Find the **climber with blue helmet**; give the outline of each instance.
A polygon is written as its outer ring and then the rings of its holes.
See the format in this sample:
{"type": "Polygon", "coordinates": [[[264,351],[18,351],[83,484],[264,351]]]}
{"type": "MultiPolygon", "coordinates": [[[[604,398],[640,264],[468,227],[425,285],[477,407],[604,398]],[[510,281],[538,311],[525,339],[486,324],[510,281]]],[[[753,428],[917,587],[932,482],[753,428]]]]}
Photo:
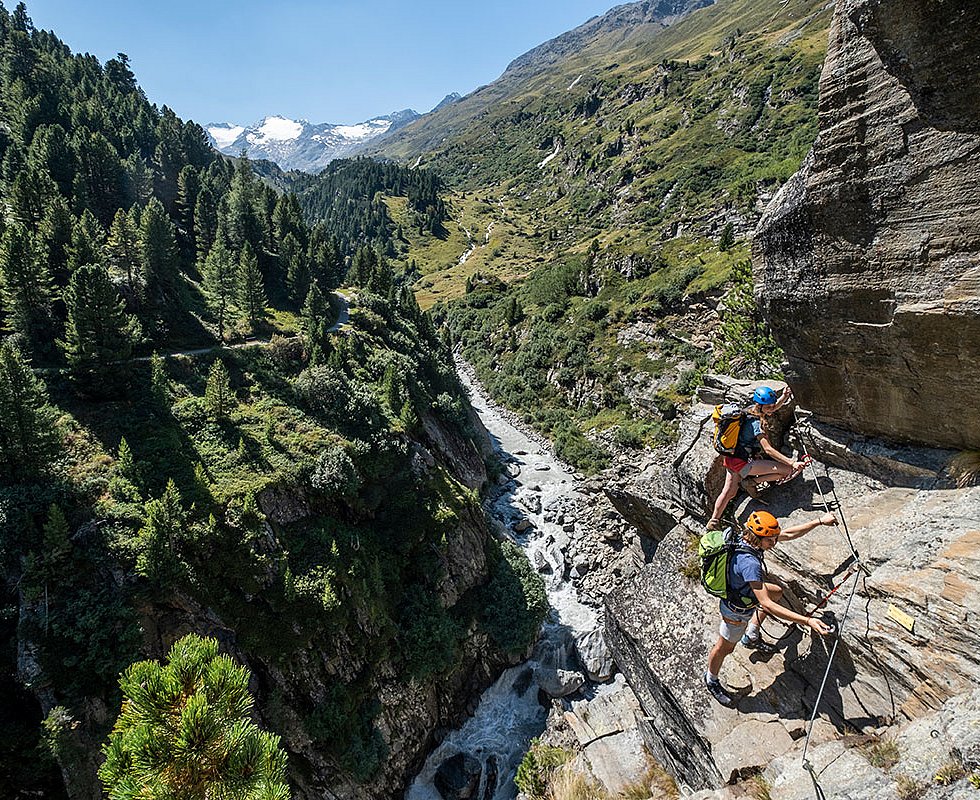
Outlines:
{"type": "Polygon", "coordinates": [[[712,515],[706,527],[711,531],[721,526],[721,517],[730,502],[737,493],[740,486],[751,496],[757,498],[761,483],[784,482],[795,477],[805,468],[805,462],[794,460],[782,454],[770,441],[764,429],[764,420],[793,398],[788,386],[779,398],[770,386],[760,386],[753,391],[752,402],[744,411],[744,421],[740,429],[734,454],[723,456],[726,472],[725,484],[714,504],[712,515]]]}

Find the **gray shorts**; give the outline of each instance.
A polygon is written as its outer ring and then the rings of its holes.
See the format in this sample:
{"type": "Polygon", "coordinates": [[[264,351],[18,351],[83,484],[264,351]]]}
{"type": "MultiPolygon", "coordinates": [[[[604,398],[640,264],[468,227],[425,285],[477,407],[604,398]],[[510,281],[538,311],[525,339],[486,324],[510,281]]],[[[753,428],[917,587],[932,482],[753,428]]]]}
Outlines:
{"type": "Polygon", "coordinates": [[[725,599],[720,599],[719,608],[722,618],[719,630],[720,636],[728,642],[735,643],[739,641],[748,623],[753,617],[756,611],[756,606],[745,609],[730,605],[725,599]]]}

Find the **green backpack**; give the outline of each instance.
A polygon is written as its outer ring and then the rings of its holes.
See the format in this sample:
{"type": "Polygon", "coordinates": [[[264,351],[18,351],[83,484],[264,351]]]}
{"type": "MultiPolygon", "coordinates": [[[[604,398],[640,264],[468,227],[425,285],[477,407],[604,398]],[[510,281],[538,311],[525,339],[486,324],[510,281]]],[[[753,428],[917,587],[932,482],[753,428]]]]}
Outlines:
{"type": "Polygon", "coordinates": [[[727,578],[729,565],[737,552],[747,552],[762,559],[757,552],[741,544],[741,537],[730,528],[706,532],[699,540],[698,555],[701,560],[701,583],[709,594],[724,599],[731,605],[747,608],[757,605],[756,600],[739,596],[731,596],[727,578]]]}

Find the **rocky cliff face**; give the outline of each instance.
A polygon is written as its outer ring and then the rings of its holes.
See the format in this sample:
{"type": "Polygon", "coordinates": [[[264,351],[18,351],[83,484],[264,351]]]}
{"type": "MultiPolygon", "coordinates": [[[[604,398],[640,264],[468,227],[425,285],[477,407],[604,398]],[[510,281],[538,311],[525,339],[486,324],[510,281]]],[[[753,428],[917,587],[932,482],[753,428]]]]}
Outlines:
{"type": "MultiPolygon", "coordinates": [[[[960,708],[980,677],[980,635],[976,630],[980,581],[980,488],[954,490],[932,466],[943,461],[927,450],[887,450],[853,454],[846,467],[820,466],[788,485],[769,490],[768,508],[787,525],[807,520],[822,510],[823,497],[839,506],[868,574],[860,576],[807,757],[818,770],[828,768],[821,781],[828,796],[889,796],[895,780],[871,766],[852,745],[868,741],[842,738],[844,733],[899,735],[904,759],[923,744],[922,719],[946,715],[961,721],[960,708]],[[829,766],[844,753],[862,768],[829,766]],[[898,611],[914,619],[911,630],[901,626],[898,611]],[[860,787],[879,794],[848,794],[860,787]]],[[[707,430],[711,404],[722,399],[743,399],[752,386],[710,381],[702,400],[683,421],[681,438],[673,457],[639,476],[610,486],[607,493],[617,507],[656,547],[638,573],[606,596],[606,637],[617,663],[644,706],[640,729],[651,752],[692,788],[710,790],[764,769],[771,783],[794,769],[810,790],[812,785],[800,766],[802,740],[833,640],[817,640],[771,621],[765,625],[772,638],[780,637],[777,653],[769,657],[740,647],[725,664],[723,679],[740,694],[737,710],[723,708],[711,700],[700,682],[708,650],[718,633],[717,604],[688,576],[717,469],[707,430]]],[[[820,527],[801,539],[781,544],[766,558],[770,576],[784,586],[790,606],[809,613],[845,575],[849,546],[832,528],[820,527]]],[[[825,428],[818,436],[805,433],[806,446],[820,463],[839,461],[844,445],[832,444],[834,432],[825,428]]],[[[827,611],[841,623],[855,578],[850,578],[826,604],[827,611]]],[[[919,773],[938,770],[949,757],[949,747],[917,762],[919,773]]],[[[758,503],[740,495],[736,515],[742,520],[758,503]]],[[[793,781],[772,797],[792,797],[793,781]]]]}
{"type": "Polygon", "coordinates": [[[980,387],[976,364],[980,358],[980,82],[980,5],[964,0],[898,0],[842,0],[837,6],[820,85],[820,132],[807,163],[771,204],[756,234],[754,253],[761,299],[790,364],[789,378],[801,402],[825,422],[870,435],[953,448],[980,448],[974,399],[980,387]]]}

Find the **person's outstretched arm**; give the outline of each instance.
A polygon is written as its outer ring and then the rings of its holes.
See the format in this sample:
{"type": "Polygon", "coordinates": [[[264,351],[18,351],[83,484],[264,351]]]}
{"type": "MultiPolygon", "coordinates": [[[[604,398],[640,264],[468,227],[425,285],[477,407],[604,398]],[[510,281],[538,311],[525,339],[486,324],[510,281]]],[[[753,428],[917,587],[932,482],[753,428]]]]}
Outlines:
{"type": "Polygon", "coordinates": [[[780,534],[780,541],[786,541],[799,538],[808,533],[817,527],[824,525],[828,526],[837,524],[837,519],[833,514],[827,513],[817,519],[789,527],[782,530],[780,534]]]}
{"type": "Polygon", "coordinates": [[[752,582],[750,586],[761,608],[768,613],[787,622],[803,625],[822,635],[827,635],[833,630],[820,620],[813,617],[807,617],[797,613],[778,603],[769,595],[764,582],[752,582]]]}

